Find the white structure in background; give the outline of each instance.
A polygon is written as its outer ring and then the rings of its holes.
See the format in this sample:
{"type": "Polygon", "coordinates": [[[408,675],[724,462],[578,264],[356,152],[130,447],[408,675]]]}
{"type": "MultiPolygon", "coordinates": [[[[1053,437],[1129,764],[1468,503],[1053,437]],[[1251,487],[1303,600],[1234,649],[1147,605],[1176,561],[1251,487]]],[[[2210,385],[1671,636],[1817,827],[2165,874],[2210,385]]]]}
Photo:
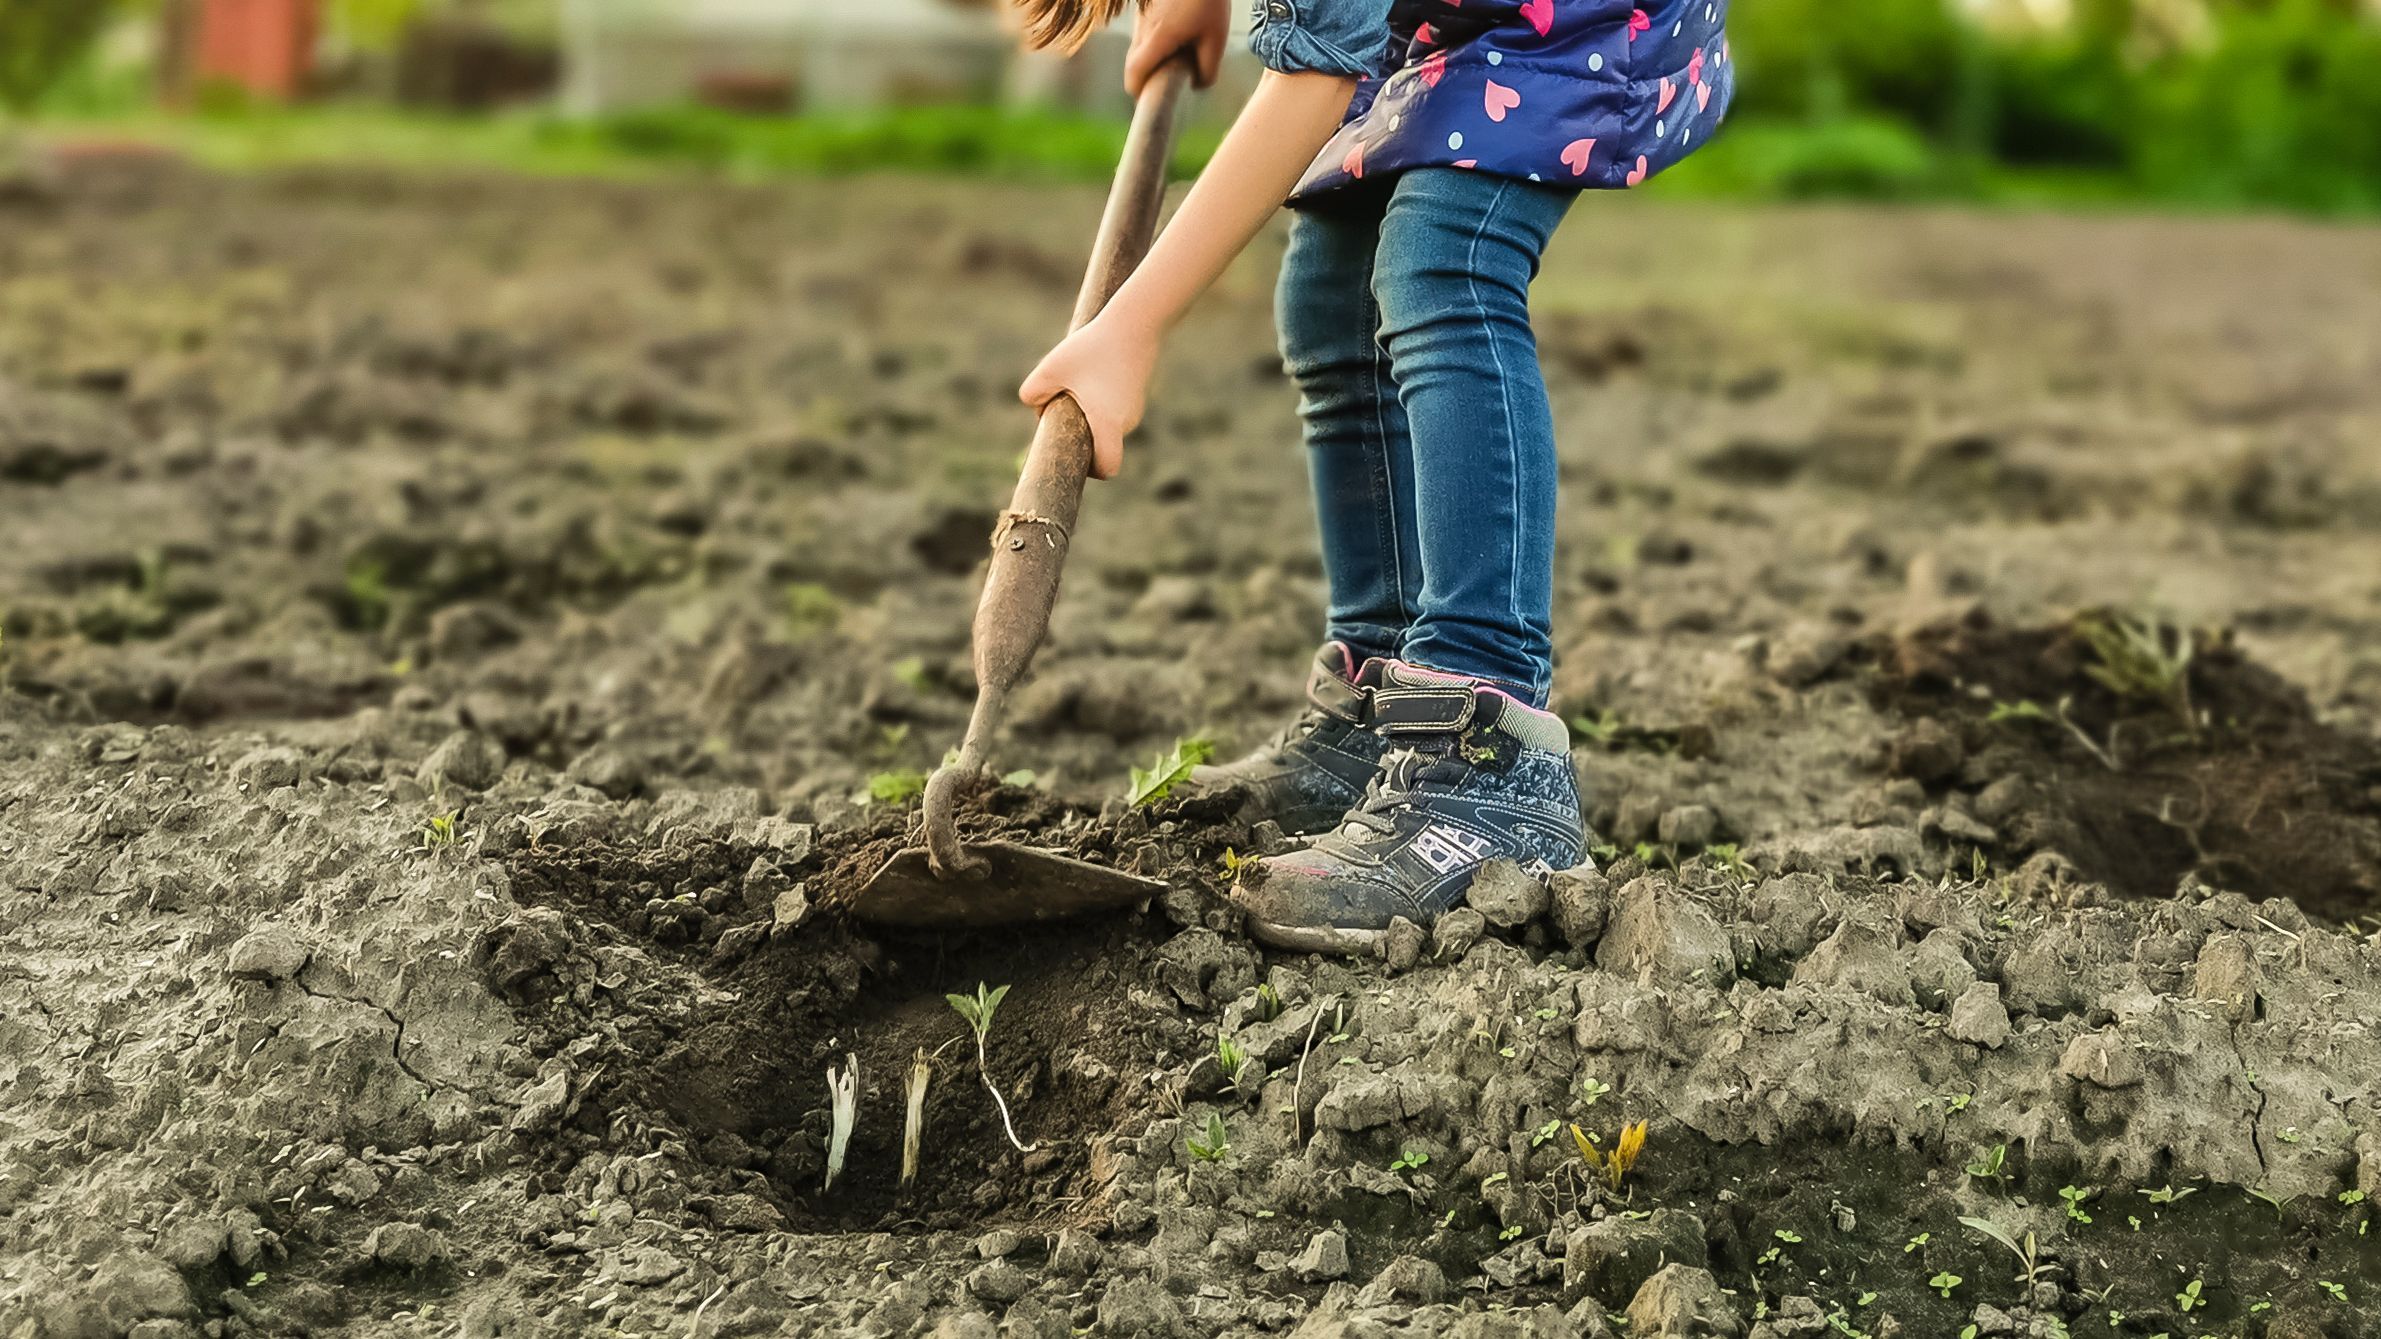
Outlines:
{"type": "Polygon", "coordinates": [[[799,108],[836,108],[907,102],[1010,100],[1056,102],[1087,108],[1120,108],[1124,102],[1117,86],[1128,25],[1100,34],[1078,61],[1019,55],[1002,0],[968,3],[957,0],[561,0],[565,67],[563,105],[579,116],[689,100],[711,80],[782,81],[799,108]]]}

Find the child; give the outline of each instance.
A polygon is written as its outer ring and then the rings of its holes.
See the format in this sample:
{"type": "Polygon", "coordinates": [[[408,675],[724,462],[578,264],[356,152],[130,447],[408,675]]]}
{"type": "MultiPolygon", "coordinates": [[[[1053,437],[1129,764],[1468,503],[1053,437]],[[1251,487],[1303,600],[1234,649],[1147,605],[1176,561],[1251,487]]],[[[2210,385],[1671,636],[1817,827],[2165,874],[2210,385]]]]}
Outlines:
{"type": "MultiPolygon", "coordinates": [[[[1256,0],[1251,45],[1268,72],[1145,262],[1100,315],[1052,350],[1020,388],[1030,406],[1072,395],[1094,430],[1096,478],[1115,475],[1166,332],[1287,198],[1295,212],[1276,302],[1282,355],[1298,386],[1329,587],[1328,641],[1313,666],[1303,716],[1254,755],[1195,775],[1198,785],[1242,790],[1246,815],[1319,836],[1309,848],[1265,859],[1234,890],[1259,938],[1293,950],[1371,951],[1397,916],[1425,926],[1462,901],[1482,864],[1504,857],[1539,875],[1580,862],[1588,842],[1564,722],[1544,709],[1551,679],[1552,546],[1557,468],[1551,418],[1526,304],[1541,252],[1579,189],[1632,186],[1709,139],[1733,88],[1720,0],[1454,0],[1256,0]]],[[[1210,81],[1229,25],[1225,0],[1148,0],[1127,61],[1128,90],[1186,48],[1210,81]]],[[[1117,13],[1123,0],[1022,0],[1031,41],[1070,47],[1117,13]]]]}

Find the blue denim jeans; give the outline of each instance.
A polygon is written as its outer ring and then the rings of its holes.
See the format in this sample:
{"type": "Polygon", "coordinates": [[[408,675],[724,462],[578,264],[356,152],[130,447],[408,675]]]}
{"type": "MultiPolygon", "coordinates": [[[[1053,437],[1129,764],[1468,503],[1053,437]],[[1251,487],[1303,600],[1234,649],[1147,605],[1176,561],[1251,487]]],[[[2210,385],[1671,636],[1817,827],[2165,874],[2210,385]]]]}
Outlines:
{"type": "Polygon", "coordinates": [[[1364,656],[1394,656],[1437,670],[1488,680],[1533,706],[1545,705],[1552,673],[1551,606],[1557,468],[1552,419],[1529,317],[1528,294],[1542,252],[1576,193],[1465,170],[1432,168],[1330,193],[1301,207],[1294,218],[1276,302],[1283,359],[1297,383],[1329,585],[1328,633],[1364,656]]]}

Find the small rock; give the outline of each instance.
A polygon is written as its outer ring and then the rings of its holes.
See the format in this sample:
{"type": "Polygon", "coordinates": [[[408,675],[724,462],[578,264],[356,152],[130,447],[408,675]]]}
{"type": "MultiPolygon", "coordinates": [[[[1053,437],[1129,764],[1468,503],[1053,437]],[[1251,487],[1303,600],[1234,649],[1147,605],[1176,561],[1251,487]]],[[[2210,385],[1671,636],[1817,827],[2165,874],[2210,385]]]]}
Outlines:
{"type": "Polygon", "coordinates": [[[2137,1052],[2114,1030],[2105,1030],[2075,1037],[2062,1055],[2059,1071],[2063,1076],[2106,1089],[2120,1089],[2138,1086],[2147,1080],[2146,1070],[2137,1052]]]}
{"type": "Polygon", "coordinates": [[[1075,1277],[1087,1277],[1097,1268],[1101,1257],[1101,1248],[1096,1238],[1082,1229],[1066,1228],[1060,1230],[1051,1244],[1048,1257],[1048,1267],[1054,1273],[1075,1277]]]}
{"type": "Polygon", "coordinates": [[[159,1317],[182,1318],[190,1312],[193,1303],[185,1280],[172,1266],[157,1256],[137,1253],[115,1255],[102,1263],[90,1281],[88,1292],[99,1301],[102,1312],[113,1332],[122,1335],[142,1320],[159,1317]]]}
{"type": "Polygon", "coordinates": [[[426,758],[417,771],[417,779],[425,786],[442,786],[471,791],[485,791],[500,779],[507,762],[507,755],[502,745],[488,736],[472,730],[459,730],[452,733],[426,758]]]}
{"type": "Polygon", "coordinates": [[[159,1242],[158,1253],[171,1267],[184,1272],[193,1272],[214,1265],[229,1247],[229,1229],[222,1220],[209,1216],[184,1219],[167,1229],[159,1242]]]}
{"type": "Polygon", "coordinates": [[[1831,934],[1797,965],[1792,976],[1793,983],[1868,995],[1887,1005],[1907,1007],[1915,1002],[1910,973],[1900,951],[1900,921],[1847,916],[1831,934]]]}
{"type": "Polygon", "coordinates": [[[1676,1210],[1660,1209],[1642,1221],[1612,1216],[1573,1230],[1566,1241],[1562,1269],[1564,1297],[1573,1302],[1584,1296],[1630,1297],[1667,1263],[1705,1259],[1703,1224],[1693,1216],[1676,1210]]]}
{"type": "Polygon", "coordinates": [[[784,1215],[767,1201],[747,1192],[725,1195],[713,1203],[709,1213],[710,1221],[722,1230],[744,1232],[768,1232],[782,1230],[785,1225],[784,1215]]]}
{"type": "Polygon", "coordinates": [[[966,1275],[965,1286],[970,1294],[982,1300],[1004,1306],[1021,1298],[1032,1289],[1034,1280],[1025,1271],[1003,1259],[994,1259],[966,1275]]]}
{"type": "Polygon", "coordinates": [[[2012,1031],[2010,1018],[2002,1002],[1998,983],[1979,981],[1971,985],[1952,1002],[1946,1022],[1945,1033],[1955,1040],[1996,1050],[2007,1041],[2012,1031]]]}
{"type": "Polygon", "coordinates": [[[1927,717],[1916,721],[1888,743],[1887,766],[1892,774],[1928,784],[1944,781],[1953,776],[1965,760],[1965,746],[1958,732],[1938,719],[1927,717]]]}
{"type": "Polygon", "coordinates": [[[1432,928],[1432,955],[1435,960],[1445,962],[1460,958],[1486,931],[1486,919],[1477,909],[1459,906],[1443,915],[1432,928]]]}
{"type": "Polygon", "coordinates": [[[1828,624],[1804,621],[1795,623],[1784,630],[1767,646],[1763,667],[1770,676],[1790,687],[1805,687],[1822,679],[1840,664],[1850,648],[1850,641],[1828,624]]]}
{"type": "Polygon", "coordinates": [[[509,1128],[517,1133],[534,1133],[559,1122],[568,1109],[570,1085],[568,1071],[558,1068],[524,1093],[519,1107],[509,1123],[509,1128]]]}
{"type": "Polygon", "coordinates": [[[1920,944],[1911,961],[1909,976],[1919,1002],[1931,1009],[1945,1009],[1962,996],[1977,980],[1973,966],[1966,957],[1961,936],[1955,931],[1946,928],[1932,931],[1920,944]]]}
{"type": "Polygon", "coordinates": [[[233,944],[226,956],[227,970],[237,978],[276,982],[293,978],[311,959],[311,949],[287,928],[275,925],[254,930],[233,944]]]}
{"type": "Polygon", "coordinates": [[[1182,1317],[1178,1304],[1157,1282],[1144,1276],[1126,1276],[1108,1285],[1101,1298],[1096,1311],[1097,1323],[1103,1333],[1121,1336],[1173,1336],[1181,1333],[1182,1317]]]}
{"type": "Polygon", "coordinates": [[[1633,880],[1616,894],[1611,919],[1597,950],[1596,959],[1599,968],[1671,985],[1698,979],[1720,984],[1734,976],[1733,950],[1728,936],[1708,912],[1661,879],[1649,876],[1633,880]]]}
{"type": "Polygon", "coordinates": [[[1550,878],[1549,889],[1553,920],[1565,943],[1574,948],[1585,948],[1604,936],[1613,893],[1609,881],[1593,865],[1589,864],[1558,872],[1550,878]]]}
{"type": "Polygon", "coordinates": [[[1676,1262],[1658,1271],[1640,1287],[1627,1307],[1631,1339],[1686,1339],[1706,1335],[1730,1339],[1743,1333],[1740,1320],[1713,1277],[1707,1270],[1676,1262]]]}
{"type": "Polygon", "coordinates": [[[2189,987],[2193,998],[2216,1003],[2228,1019],[2238,1022],[2254,1014],[2259,987],[2257,961],[2250,939],[2237,933],[2211,936],[2203,946],[2190,972],[2189,987]]]}
{"type": "Polygon", "coordinates": [[[1300,1280],[1310,1284],[1337,1280],[1345,1277],[1350,1266],[1345,1235],[1336,1229],[1327,1229],[1316,1234],[1289,1267],[1300,1280]]]}
{"type": "Polygon", "coordinates": [[[1421,963],[1428,936],[1420,927],[1406,917],[1394,917],[1383,938],[1383,956],[1390,969],[1397,971],[1409,970],[1421,963]]]}
{"type": "Polygon", "coordinates": [[[1544,881],[1522,870],[1513,860],[1499,858],[1485,863],[1476,873],[1467,897],[1468,904],[1481,913],[1489,924],[1505,931],[1526,925],[1546,913],[1551,899],[1544,881]]]}
{"type": "Polygon", "coordinates": [[[573,760],[565,771],[568,780],[594,789],[615,800],[629,799],[644,788],[645,776],[643,768],[625,752],[607,745],[598,745],[573,760]]]}
{"type": "Polygon", "coordinates": [[[628,1249],[621,1258],[618,1275],[621,1281],[632,1286],[647,1287],[665,1283],[684,1273],[688,1266],[686,1261],[655,1246],[638,1246],[628,1249]]]}
{"type": "Polygon", "coordinates": [[[972,1247],[980,1259],[990,1260],[1004,1258],[1014,1253],[1022,1243],[1018,1233],[1010,1229],[1000,1228],[983,1233],[974,1239],[972,1247]]]}
{"type": "Polygon", "coordinates": [[[369,1235],[364,1246],[364,1254],[376,1263],[407,1271],[423,1269],[443,1258],[447,1248],[437,1233],[416,1224],[394,1221],[377,1227],[369,1235]]]}
{"type": "Polygon", "coordinates": [[[1710,846],[1719,836],[1719,816],[1707,805],[1693,804],[1670,809],[1661,816],[1657,826],[1659,840],[1664,844],[1679,848],[1701,848],[1710,846]]]}
{"type": "Polygon", "coordinates": [[[440,661],[461,659],[509,646],[520,640],[522,628],[512,617],[493,605],[476,602],[466,602],[443,608],[432,616],[428,625],[428,643],[433,656],[440,661]]]}
{"type": "Polygon", "coordinates": [[[1447,1281],[1437,1265],[1414,1255],[1401,1255],[1394,1259],[1357,1293],[1356,1304],[1359,1310],[1402,1301],[1431,1306],[1441,1301],[1447,1293],[1447,1281]]]}
{"type": "Polygon", "coordinates": [[[800,926],[811,910],[805,885],[796,884],[777,894],[772,906],[771,934],[778,935],[786,933],[800,926]]]}
{"type": "Polygon", "coordinates": [[[252,794],[295,785],[300,778],[303,756],[293,749],[273,747],[256,750],[242,757],[233,764],[232,777],[243,791],[252,794]]]}

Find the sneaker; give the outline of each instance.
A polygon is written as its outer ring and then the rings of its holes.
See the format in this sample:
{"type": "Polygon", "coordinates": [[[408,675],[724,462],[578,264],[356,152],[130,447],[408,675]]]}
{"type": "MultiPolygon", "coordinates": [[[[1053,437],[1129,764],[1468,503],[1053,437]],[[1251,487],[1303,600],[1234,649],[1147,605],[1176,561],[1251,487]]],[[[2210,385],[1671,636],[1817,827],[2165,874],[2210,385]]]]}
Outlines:
{"type": "Polygon", "coordinates": [[[1344,643],[1327,642],[1314,659],[1306,690],[1308,705],[1294,722],[1255,751],[1232,763],[1195,768],[1188,780],[1194,794],[1238,790],[1245,798],[1238,815],[1244,822],[1275,821],[1287,835],[1305,835],[1331,828],[1362,796],[1388,745],[1369,725],[1371,696],[1385,662],[1368,662],[1360,671],[1344,643]]]}
{"type": "Polygon", "coordinates": [[[1245,874],[1233,892],[1258,940],[1298,951],[1365,953],[1376,949],[1394,917],[1426,927],[1463,901],[1477,870],[1491,859],[1512,859],[1538,878],[1577,864],[1589,844],[1566,728],[1560,719],[1472,681],[1390,661],[1372,698],[1372,729],[1387,738],[1391,749],[1361,802],[1308,849],[1265,858],[1245,874]]]}

